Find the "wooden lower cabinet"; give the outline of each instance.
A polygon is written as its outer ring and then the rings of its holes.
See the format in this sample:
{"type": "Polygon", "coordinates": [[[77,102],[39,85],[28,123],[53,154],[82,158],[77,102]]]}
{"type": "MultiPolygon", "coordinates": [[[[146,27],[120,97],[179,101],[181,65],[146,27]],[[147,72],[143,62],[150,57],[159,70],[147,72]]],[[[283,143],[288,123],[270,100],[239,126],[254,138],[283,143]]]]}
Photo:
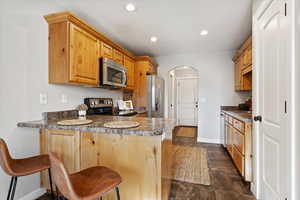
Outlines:
{"type": "MultiPolygon", "coordinates": [[[[82,132],[58,130],[46,130],[42,129],[40,137],[41,139],[41,153],[57,152],[62,159],[67,169],[71,173],[79,171],[83,169],[95,166],[106,166],[118,172],[121,176],[123,180],[120,186],[121,200],[139,200],[144,199],[163,200],[167,200],[169,195],[171,184],[171,175],[172,159],[169,155],[172,147],[172,140],[166,140],[162,141],[160,136],[135,136],[129,135],[109,134],[82,132]]],[[[49,189],[47,174],[43,172],[41,178],[42,185],[49,189]]],[[[110,192],[102,198],[105,200],[115,200],[115,192],[110,192]]]]}
{"type": "Polygon", "coordinates": [[[226,148],[234,163],[238,170],[245,180],[251,182],[252,180],[252,122],[247,123],[239,120],[225,113],[225,122],[226,144],[226,148]]]}
{"type": "Polygon", "coordinates": [[[233,131],[233,144],[238,151],[243,155],[245,154],[245,140],[244,135],[240,132],[234,129],[232,129],[233,131]]]}
{"type": "Polygon", "coordinates": [[[233,147],[232,154],[232,158],[238,170],[243,177],[244,175],[244,157],[234,145],[233,147]]]}

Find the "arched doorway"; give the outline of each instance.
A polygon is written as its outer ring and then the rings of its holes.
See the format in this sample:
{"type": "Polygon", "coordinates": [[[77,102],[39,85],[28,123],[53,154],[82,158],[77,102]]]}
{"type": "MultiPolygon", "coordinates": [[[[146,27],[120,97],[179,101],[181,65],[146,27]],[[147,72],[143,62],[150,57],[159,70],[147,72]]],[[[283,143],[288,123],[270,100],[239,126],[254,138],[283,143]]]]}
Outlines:
{"type": "Polygon", "coordinates": [[[199,75],[197,70],[192,67],[186,66],[180,66],[176,67],[169,71],[169,85],[170,85],[168,93],[169,98],[168,101],[168,116],[171,118],[176,119],[178,125],[187,126],[198,126],[198,95],[199,97],[198,90],[199,92],[198,81],[199,75]]]}

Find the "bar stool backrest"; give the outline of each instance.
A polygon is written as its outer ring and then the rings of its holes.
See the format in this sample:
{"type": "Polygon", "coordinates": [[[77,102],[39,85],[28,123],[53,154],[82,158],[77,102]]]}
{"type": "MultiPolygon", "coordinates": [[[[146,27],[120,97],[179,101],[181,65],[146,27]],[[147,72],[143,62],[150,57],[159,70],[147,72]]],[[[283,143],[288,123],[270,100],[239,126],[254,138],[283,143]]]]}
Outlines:
{"type": "Polygon", "coordinates": [[[3,139],[1,137],[0,139],[0,165],[3,170],[9,175],[12,176],[14,176],[14,173],[12,167],[14,163],[14,160],[10,155],[7,145],[3,139]]]}
{"type": "Polygon", "coordinates": [[[72,184],[70,180],[69,175],[66,169],[56,153],[50,153],[49,156],[50,156],[50,160],[52,172],[54,180],[55,183],[59,190],[65,198],[74,200],[78,200],[78,197],[74,191],[72,184]]]}

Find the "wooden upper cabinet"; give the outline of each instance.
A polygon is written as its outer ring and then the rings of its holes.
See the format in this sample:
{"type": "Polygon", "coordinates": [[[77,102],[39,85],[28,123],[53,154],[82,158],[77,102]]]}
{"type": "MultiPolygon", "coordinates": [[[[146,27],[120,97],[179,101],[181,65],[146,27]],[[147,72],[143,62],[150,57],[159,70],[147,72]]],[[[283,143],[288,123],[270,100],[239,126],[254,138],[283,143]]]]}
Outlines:
{"type": "Polygon", "coordinates": [[[134,105],[136,105],[136,107],[147,107],[147,74],[156,74],[156,71],[157,65],[150,57],[144,56],[138,56],[140,57],[136,57],[135,68],[135,73],[134,71],[135,77],[135,85],[133,98],[134,102],[134,105]]]}
{"type": "Polygon", "coordinates": [[[101,42],[101,49],[102,57],[113,59],[113,48],[109,45],[103,42],[101,42]]]}
{"type": "Polygon", "coordinates": [[[81,83],[91,85],[98,85],[99,81],[99,41],[93,36],[82,29],[78,27],[73,24],[70,24],[70,81],[77,83],[81,83]]]}
{"type": "Polygon", "coordinates": [[[243,69],[248,67],[252,65],[252,45],[248,46],[244,51],[243,60],[243,69]]]}
{"type": "Polygon", "coordinates": [[[74,24],[67,22],[62,22],[58,23],[54,23],[49,25],[49,83],[60,84],[67,84],[88,85],[97,86],[99,82],[99,40],[81,28],[80,28],[74,24]]]}
{"type": "MultiPolygon", "coordinates": [[[[63,12],[55,13],[44,16],[49,25],[49,46],[48,44],[49,52],[49,83],[54,84],[66,84],[92,86],[99,86],[100,68],[99,58],[103,57],[113,59],[118,63],[124,65],[124,57],[126,56],[131,59],[136,59],[133,54],[104,35],[91,26],[86,23],[72,13],[67,11],[63,12]]],[[[132,72],[133,67],[129,67],[130,76],[133,77],[134,71],[132,72]]],[[[134,80],[129,78],[129,85],[133,86],[134,80]]]]}
{"type": "Polygon", "coordinates": [[[238,91],[250,91],[252,88],[252,38],[250,37],[242,46],[233,59],[235,63],[235,90],[238,91]]]}
{"type": "Polygon", "coordinates": [[[243,59],[239,58],[235,61],[235,73],[234,71],[235,75],[235,90],[237,91],[241,90],[241,72],[242,60],[243,59]]]}
{"type": "Polygon", "coordinates": [[[127,56],[124,56],[124,65],[127,69],[127,89],[134,89],[135,83],[135,74],[134,76],[135,70],[135,61],[127,56]]]}
{"type": "Polygon", "coordinates": [[[124,63],[124,57],[122,53],[122,52],[119,51],[115,49],[113,49],[113,57],[114,61],[118,63],[119,64],[123,65],[124,63]]]}

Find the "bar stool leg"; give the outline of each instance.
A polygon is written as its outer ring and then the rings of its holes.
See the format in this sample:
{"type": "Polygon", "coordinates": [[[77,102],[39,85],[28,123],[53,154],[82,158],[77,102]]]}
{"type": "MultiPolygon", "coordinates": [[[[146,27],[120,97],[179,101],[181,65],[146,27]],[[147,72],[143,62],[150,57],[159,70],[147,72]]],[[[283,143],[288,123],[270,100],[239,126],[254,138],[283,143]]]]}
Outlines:
{"type": "Polygon", "coordinates": [[[54,195],[52,181],[51,170],[49,167],[48,172],[49,176],[49,180],[51,192],[51,198],[54,199],[54,195]]]}
{"type": "Polygon", "coordinates": [[[14,177],[11,177],[11,180],[8,193],[7,198],[7,200],[10,200],[10,196],[11,194],[12,188],[14,181],[14,177]]]}
{"type": "Polygon", "coordinates": [[[115,188],[117,196],[117,200],[120,200],[119,188],[117,186],[116,189],[115,188]]]}
{"type": "Polygon", "coordinates": [[[11,195],[12,195],[10,199],[11,200],[15,199],[14,198],[15,193],[16,189],[16,188],[18,177],[14,177],[15,180],[14,181],[12,193],[11,195]]]}

